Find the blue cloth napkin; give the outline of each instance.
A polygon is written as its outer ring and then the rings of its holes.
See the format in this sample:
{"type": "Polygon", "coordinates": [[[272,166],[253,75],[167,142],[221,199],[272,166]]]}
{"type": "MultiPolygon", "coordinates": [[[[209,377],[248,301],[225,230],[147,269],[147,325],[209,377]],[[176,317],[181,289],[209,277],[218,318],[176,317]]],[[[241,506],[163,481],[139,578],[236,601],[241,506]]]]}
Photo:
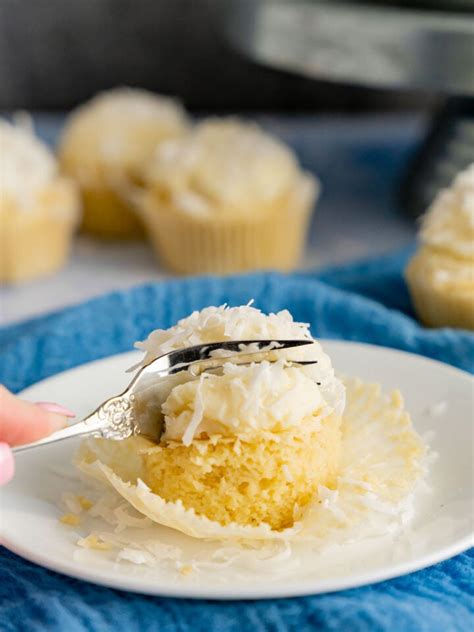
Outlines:
{"type": "MultiPolygon", "coordinates": [[[[309,322],[314,336],[362,341],[403,349],[438,359],[474,373],[474,337],[470,332],[448,329],[426,330],[414,318],[401,272],[407,256],[406,252],[390,257],[315,273],[280,274],[263,273],[225,278],[202,278],[163,282],[107,295],[77,306],[0,331],[0,382],[17,391],[39,380],[82,363],[130,349],[134,341],[145,337],[152,328],[170,326],[193,310],[224,303],[237,306],[255,298],[255,305],[268,312],[288,308],[297,320],[309,322]]],[[[366,587],[311,597],[255,602],[222,602],[177,600],[136,595],[96,586],[42,569],[2,549],[0,555],[0,629],[4,631],[45,630],[68,632],[101,632],[162,630],[168,632],[206,631],[233,632],[245,629],[266,632],[325,630],[364,630],[434,632],[463,631],[474,627],[473,552],[468,552],[432,567],[407,576],[366,587]]]]}

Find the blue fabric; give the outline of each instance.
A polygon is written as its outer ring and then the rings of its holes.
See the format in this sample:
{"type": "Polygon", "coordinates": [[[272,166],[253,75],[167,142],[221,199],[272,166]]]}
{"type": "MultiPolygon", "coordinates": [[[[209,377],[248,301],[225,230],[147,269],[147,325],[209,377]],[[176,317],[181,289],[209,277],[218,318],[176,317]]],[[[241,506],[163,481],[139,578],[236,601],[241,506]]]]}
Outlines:
{"type": "MultiPolygon", "coordinates": [[[[101,297],[80,305],[0,331],[0,382],[17,391],[39,380],[82,363],[130,349],[134,341],[143,338],[152,328],[169,326],[191,311],[212,304],[243,304],[253,297],[257,306],[268,312],[288,308],[298,320],[309,322],[314,336],[363,341],[424,354],[474,373],[474,335],[465,331],[445,329],[426,330],[414,318],[401,272],[409,252],[390,257],[315,273],[285,275],[270,273],[222,278],[202,278],[163,282],[101,297]]],[[[467,630],[474,626],[473,552],[467,552],[440,564],[407,576],[370,586],[327,595],[274,601],[227,603],[182,601],[123,593],[61,576],[25,561],[2,549],[0,577],[0,629],[6,632],[21,630],[46,630],[71,632],[160,630],[168,632],[207,631],[232,632],[244,629],[266,632],[325,630],[390,630],[442,632],[467,630]]]]}

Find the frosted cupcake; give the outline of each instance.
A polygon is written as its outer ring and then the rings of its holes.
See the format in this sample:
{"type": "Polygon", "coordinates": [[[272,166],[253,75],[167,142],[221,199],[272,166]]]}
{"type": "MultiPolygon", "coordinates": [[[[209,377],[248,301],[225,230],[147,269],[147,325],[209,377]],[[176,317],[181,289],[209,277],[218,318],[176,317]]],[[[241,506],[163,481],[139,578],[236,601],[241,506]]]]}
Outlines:
{"type": "Polygon", "coordinates": [[[56,161],[50,150],[29,131],[0,119],[0,149],[1,163],[0,196],[0,281],[6,283],[26,280],[49,274],[61,267],[68,256],[71,238],[79,218],[79,197],[74,183],[69,179],[59,176],[56,161]]]}
{"type": "Polygon", "coordinates": [[[221,372],[197,376],[182,372],[172,377],[180,379],[164,388],[162,380],[145,390],[149,406],[155,406],[157,426],[163,429],[158,445],[140,436],[118,441],[94,439],[83,444],[76,461],[82,471],[112,485],[134,508],[155,522],[198,538],[250,540],[311,539],[340,534],[343,527],[376,523],[400,514],[422,472],[423,443],[413,430],[399,393],[383,396],[379,387],[348,380],[348,408],[345,387],[335,373],[329,357],[310,335],[307,324],[295,322],[287,311],[267,315],[250,306],[231,307],[210,307],[186,317],[168,330],[156,330],[138,347],[146,352],[143,363],[163,353],[195,344],[240,339],[308,339],[313,344],[283,352],[281,360],[240,366],[229,360],[221,372]],[[288,358],[317,361],[308,367],[289,363],[288,358]]]}
{"type": "MultiPolygon", "coordinates": [[[[227,363],[221,374],[207,374],[172,387],[162,403],[163,433],[158,446],[141,439],[129,439],[132,452],[140,451],[142,481],[165,502],[180,503],[187,509],[222,525],[236,524],[254,527],[264,524],[277,531],[292,527],[317,492],[319,484],[328,487],[335,485],[340,458],[341,434],[341,417],[344,406],[344,387],[335,376],[329,358],[316,341],[302,354],[318,361],[314,366],[303,367],[289,366],[284,360],[243,366],[227,363]]],[[[153,357],[166,349],[183,347],[193,343],[227,339],[238,329],[244,338],[286,336],[310,338],[307,327],[293,321],[287,312],[268,316],[251,307],[230,308],[209,308],[184,319],[169,330],[155,332],[140,346],[153,357]]],[[[125,463],[127,459],[119,454],[128,448],[126,443],[99,441],[99,449],[119,450],[117,457],[125,463]]]]}
{"type": "Polygon", "coordinates": [[[422,321],[428,326],[439,327],[445,326],[474,329],[474,164],[471,164],[466,170],[457,176],[450,188],[440,192],[424,217],[420,233],[421,246],[406,268],[406,277],[417,313],[422,321]]]}
{"type": "Polygon", "coordinates": [[[140,170],[159,142],[180,136],[187,127],[186,116],[181,106],[171,99],[155,95],[143,90],[127,88],[119,88],[100,94],[74,111],[67,121],[59,147],[59,157],[63,171],[77,180],[81,188],[84,210],[82,227],[84,231],[105,238],[135,238],[144,234],[142,225],[129,201],[128,190],[130,184],[140,181],[140,170]]]}
{"type": "Polygon", "coordinates": [[[224,273],[256,269],[290,270],[297,265],[303,249],[308,223],[318,188],[315,178],[301,170],[294,155],[289,148],[265,133],[255,125],[232,119],[209,119],[200,124],[189,135],[161,144],[157,149],[145,173],[146,191],[141,204],[142,214],[159,258],[171,269],[181,273],[224,273]]]}

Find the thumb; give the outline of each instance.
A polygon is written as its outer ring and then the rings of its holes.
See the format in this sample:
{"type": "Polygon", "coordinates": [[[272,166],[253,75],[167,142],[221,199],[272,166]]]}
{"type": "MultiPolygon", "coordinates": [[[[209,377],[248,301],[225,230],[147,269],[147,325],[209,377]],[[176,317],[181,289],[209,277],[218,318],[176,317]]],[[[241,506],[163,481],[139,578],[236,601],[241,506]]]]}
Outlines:
{"type": "Polygon", "coordinates": [[[0,442],[4,442],[10,445],[17,445],[34,441],[64,427],[68,417],[73,417],[74,413],[56,404],[42,402],[35,404],[23,401],[16,397],[5,388],[0,385],[0,442]]]}

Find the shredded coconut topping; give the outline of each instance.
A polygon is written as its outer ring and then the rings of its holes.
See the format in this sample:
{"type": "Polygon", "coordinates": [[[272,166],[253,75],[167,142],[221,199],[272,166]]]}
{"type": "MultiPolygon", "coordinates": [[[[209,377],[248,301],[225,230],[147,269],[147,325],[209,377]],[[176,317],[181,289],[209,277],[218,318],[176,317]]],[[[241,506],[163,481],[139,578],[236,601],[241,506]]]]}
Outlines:
{"type": "Polygon", "coordinates": [[[308,323],[295,322],[291,314],[286,309],[276,313],[265,314],[249,304],[245,306],[231,307],[224,305],[217,307],[211,306],[199,311],[195,311],[189,316],[178,321],[176,325],[168,329],[157,329],[150,333],[146,340],[135,344],[137,348],[146,352],[142,364],[146,364],[154,358],[171,351],[200,344],[230,340],[289,339],[311,339],[308,323]]]}
{"type": "Polygon", "coordinates": [[[232,119],[209,119],[195,127],[192,133],[177,139],[170,140],[157,147],[154,158],[149,165],[146,176],[149,184],[171,196],[176,207],[191,215],[205,215],[230,212],[248,213],[278,199],[292,190],[301,177],[296,159],[290,149],[265,133],[256,125],[232,119]]]}
{"type": "Polygon", "coordinates": [[[68,120],[60,146],[61,161],[64,168],[85,184],[93,184],[98,177],[106,177],[115,183],[114,179],[141,169],[143,163],[147,161],[158,143],[184,133],[187,127],[187,118],[184,110],[179,103],[169,98],[140,89],[121,87],[101,93],[74,111],[68,120]]]}
{"type": "MultiPolygon", "coordinates": [[[[198,433],[230,433],[237,434],[248,431],[253,425],[256,429],[293,426],[316,411],[320,419],[334,411],[341,415],[344,405],[344,387],[335,375],[329,358],[318,343],[314,341],[311,345],[298,349],[280,352],[282,359],[317,361],[314,365],[303,367],[288,367],[282,362],[271,364],[264,362],[249,366],[225,365],[222,375],[203,375],[198,383],[194,381],[172,388],[167,402],[163,406],[166,424],[165,439],[182,439],[188,445],[198,433]]],[[[135,343],[137,347],[145,351],[144,364],[169,351],[195,345],[228,340],[277,339],[305,339],[312,340],[308,324],[295,322],[289,312],[284,310],[275,314],[265,314],[251,305],[232,307],[208,307],[181,320],[172,328],[165,330],[154,330],[144,342],[135,343]]],[[[250,344],[244,352],[252,352],[250,344]]]]}

